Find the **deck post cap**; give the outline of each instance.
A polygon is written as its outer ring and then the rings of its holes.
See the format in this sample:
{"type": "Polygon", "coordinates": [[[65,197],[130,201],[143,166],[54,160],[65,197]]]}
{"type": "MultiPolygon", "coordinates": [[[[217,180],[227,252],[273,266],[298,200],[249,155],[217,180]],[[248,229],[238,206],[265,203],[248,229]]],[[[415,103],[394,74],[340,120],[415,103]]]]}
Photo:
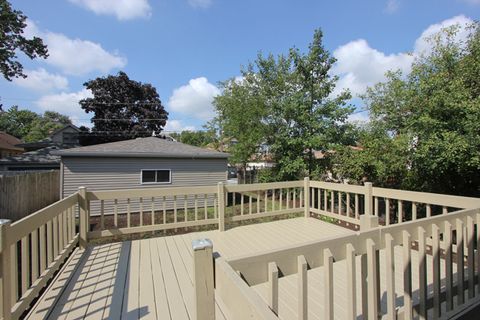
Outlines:
{"type": "Polygon", "coordinates": [[[211,240],[206,238],[204,239],[197,239],[192,241],[192,245],[193,251],[203,250],[209,248],[213,248],[213,244],[211,240]]]}

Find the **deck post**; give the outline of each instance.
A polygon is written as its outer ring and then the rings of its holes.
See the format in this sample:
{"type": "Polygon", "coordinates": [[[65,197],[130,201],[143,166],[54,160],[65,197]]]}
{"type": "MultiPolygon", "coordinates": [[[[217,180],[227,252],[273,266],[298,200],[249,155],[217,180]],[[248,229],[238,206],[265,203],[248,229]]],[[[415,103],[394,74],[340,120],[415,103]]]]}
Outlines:
{"type": "Polygon", "coordinates": [[[304,214],[305,218],[308,218],[310,215],[310,182],[309,177],[305,177],[304,180],[304,214]]]}
{"type": "Polygon", "coordinates": [[[212,240],[207,239],[192,240],[193,258],[194,282],[194,301],[195,305],[194,312],[194,320],[215,320],[215,303],[214,280],[214,268],[213,247],[212,240]]]}
{"type": "Polygon", "coordinates": [[[223,182],[219,182],[218,185],[218,211],[219,227],[219,231],[224,231],[225,229],[225,188],[223,182]]]}
{"type": "Polygon", "coordinates": [[[11,320],[11,309],[12,305],[11,296],[11,283],[12,279],[10,272],[10,252],[8,243],[7,238],[7,230],[10,226],[12,220],[4,219],[0,219],[0,286],[0,292],[1,296],[0,303],[0,314],[3,320],[11,320]]]}
{"type": "Polygon", "coordinates": [[[87,191],[87,187],[79,187],[79,224],[79,244],[80,248],[85,249],[87,246],[88,241],[87,237],[88,229],[88,216],[89,212],[88,208],[87,191]]]}

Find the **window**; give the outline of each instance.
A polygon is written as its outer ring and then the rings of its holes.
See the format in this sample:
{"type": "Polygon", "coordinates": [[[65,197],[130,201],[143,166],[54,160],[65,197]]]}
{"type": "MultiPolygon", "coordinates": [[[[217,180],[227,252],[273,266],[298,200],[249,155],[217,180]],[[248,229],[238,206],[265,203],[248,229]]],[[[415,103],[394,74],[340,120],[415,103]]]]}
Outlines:
{"type": "Polygon", "coordinates": [[[156,183],[171,183],[171,170],[167,170],[163,169],[165,170],[142,170],[141,173],[141,183],[143,184],[156,183]]]}

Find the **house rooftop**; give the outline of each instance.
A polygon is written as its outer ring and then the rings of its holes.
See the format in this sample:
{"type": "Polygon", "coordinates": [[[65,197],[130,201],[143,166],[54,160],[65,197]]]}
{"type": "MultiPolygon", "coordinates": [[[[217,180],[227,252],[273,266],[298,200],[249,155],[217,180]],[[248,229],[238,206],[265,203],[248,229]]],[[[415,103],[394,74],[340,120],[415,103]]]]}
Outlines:
{"type": "Polygon", "coordinates": [[[57,146],[51,146],[43,148],[33,151],[26,152],[21,154],[0,159],[0,165],[13,164],[60,164],[60,157],[57,155],[53,155],[52,151],[58,150],[60,148],[57,146]]]}
{"type": "Polygon", "coordinates": [[[170,141],[159,137],[148,137],[101,144],[62,150],[53,153],[64,157],[148,157],[171,158],[228,158],[229,154],[193,146],[174,141],[170,141]]]}
{"type": "Polygon", "coordinates": [[[19,139],[11,135],[6,133],[7,132],[0,131],[0,148],[3,149],[21,151],[23,151],[23,148],[15,145],[19,144],[23,142],[19,139]]]}

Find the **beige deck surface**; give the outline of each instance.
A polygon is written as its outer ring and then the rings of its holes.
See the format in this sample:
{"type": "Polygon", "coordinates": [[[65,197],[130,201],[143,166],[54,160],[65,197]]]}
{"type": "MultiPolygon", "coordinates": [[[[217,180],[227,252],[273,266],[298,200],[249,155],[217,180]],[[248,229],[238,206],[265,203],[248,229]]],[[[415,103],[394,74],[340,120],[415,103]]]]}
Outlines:
{"type": "MultiPolygon", "coordinates": [[[[79,251],[73,256],[65,269],[56,279],[38,302],[30,314],[29,319],[181,319],[192,319],[193,305],[192,260],[191,241],[200,238],[208,238],[213,241],[214,251],[227,258],[235,256],[253,253],[347,233],[352,231],[312,218],[295,218],[291,219],[239,227],[222,232],[211,231],[101,245],[88,248],[85,253],[79,251]]],[[[224,319],[221,305],[217,306],[216,315],[217,319],[224,319]]]]}

